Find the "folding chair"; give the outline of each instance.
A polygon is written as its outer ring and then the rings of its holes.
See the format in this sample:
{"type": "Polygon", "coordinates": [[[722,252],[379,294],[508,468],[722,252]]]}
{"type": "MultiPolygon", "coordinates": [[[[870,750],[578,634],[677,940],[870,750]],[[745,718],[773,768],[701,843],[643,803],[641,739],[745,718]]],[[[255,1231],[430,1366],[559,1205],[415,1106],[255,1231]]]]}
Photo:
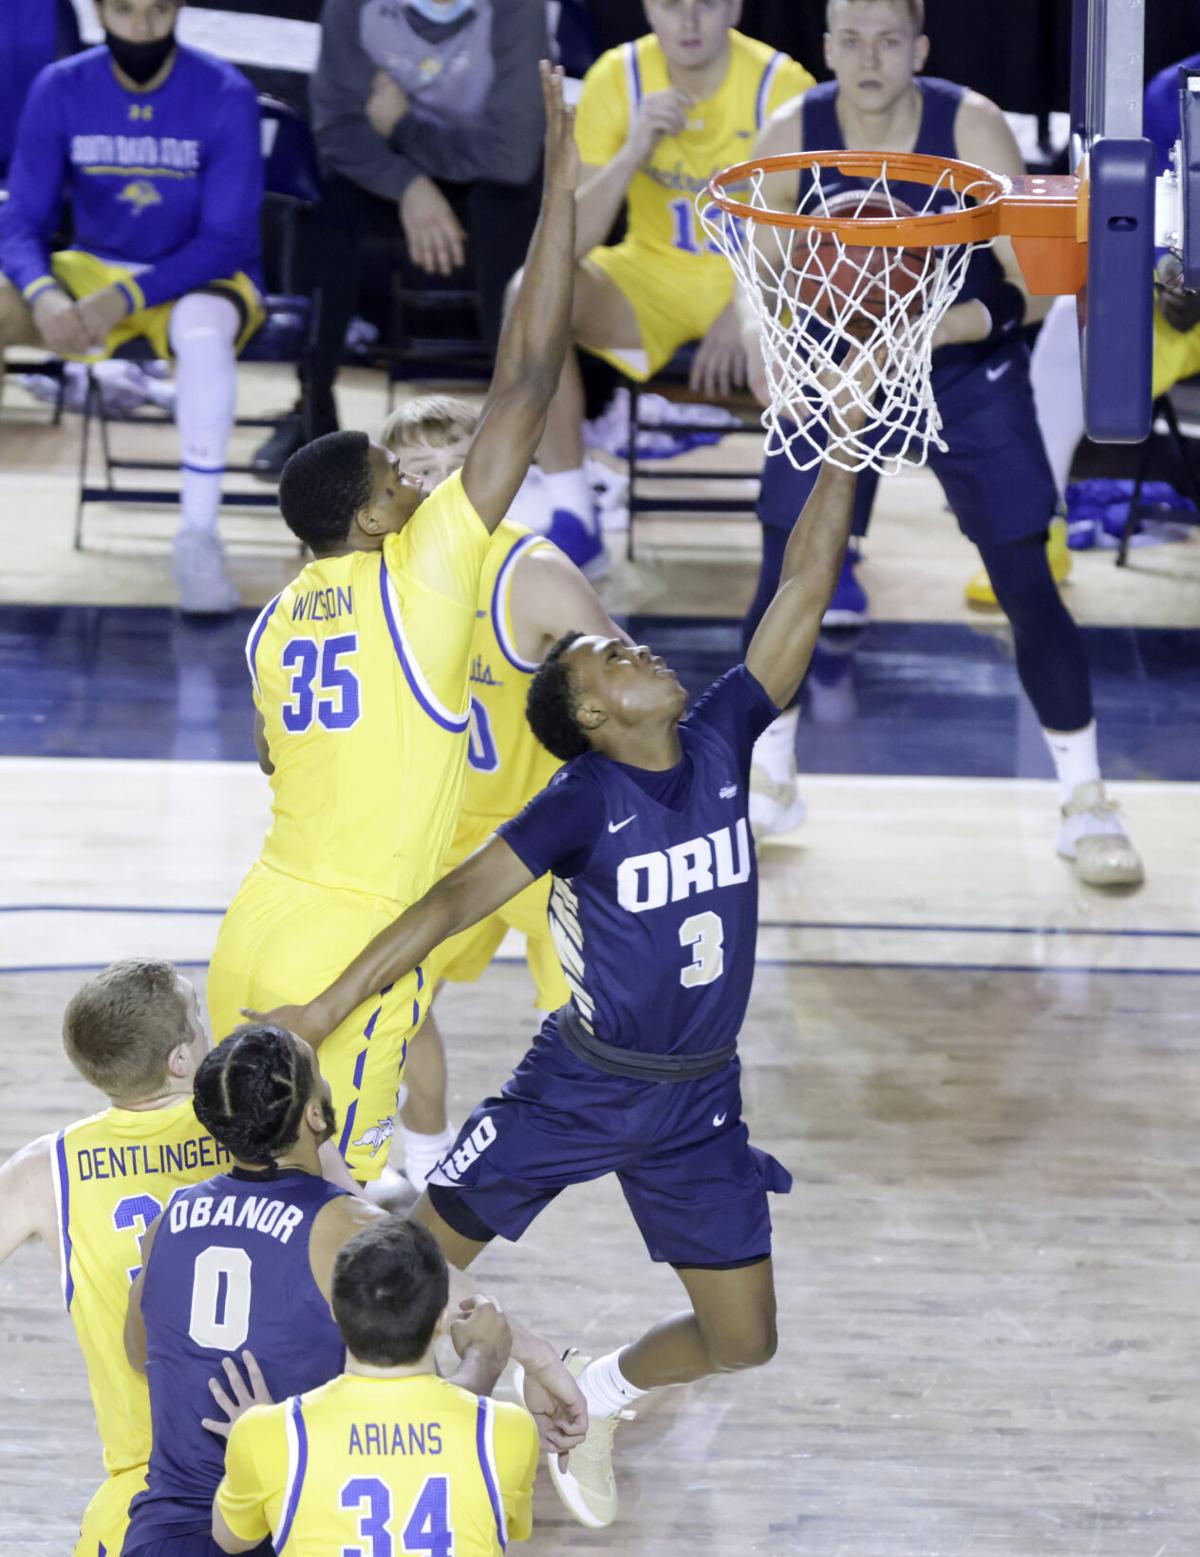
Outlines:
{"type": "MultiPolygon", "coordinates": [[[[1172,450],[1183,473],[1184,485],[1198,512],[1192,516],[1183,511],[1171,514],[1172,521],[1200,525],[1200,480],[1189,456],[1188,444],[1198,441],[1182,429],[1172,398],[1172,390],[1155,400],[1152,410],[1151,433],[1141,445],[1133,492],[1122,531],[1116,561],[1118,567],[1126,567],[1130,543],[1140,517],[1139,510],[1142,489],[1149,474],[1154,436],[1161,422],[1172,450]]],[[[1200,376],[1174,387],[1200,389],[1200,376]]]]}
{"type": "MultiPolygon", "coordinates": [[[[79,470],[79,490],[74,537],[75,550],[83,549],[84,514],[88,503],[124,503],[163,506],[179,504],[179,489],[121,485],[116,473],[124,471],[178,471],[178,460],[137,459],[114,455],[110,437],[110,418],[105,411],[100,385],[89,370],[83,410],[79,470]],[[89,481],[89,460],[93,423],[97,427],[103,470],[103,482],[89,481]]],[[[319,183],[315,150],[308,127],[296,111],[274,98],[260,94],[266,199],[283,204],[285,225],[283,285],[291,288],[295,261],[296,221],[299,210],[319,200],[319,183]]],[[[300,358],[308,339],[312,310],[319,302],[287,290],[265,298],[266,318],[239,358],[240,362],[296,363],[300,358]]],[[[222,492],[222,505],[276,510],[276,492],[258,490],[238,489],[222,492]]],[[[133,341],[117,355],[135,360],[153,360],[153,352],[145,340],[133,341]]],[[[278,418],[238,417],[237,427],[275,427],[278,418]]],[[[169,423],[173,418],[161,413],[137,414],[138,423],[169,423]]],[[[225,467],[232,475],[251,475],[254,469],[244,463],[225,467]]]]}

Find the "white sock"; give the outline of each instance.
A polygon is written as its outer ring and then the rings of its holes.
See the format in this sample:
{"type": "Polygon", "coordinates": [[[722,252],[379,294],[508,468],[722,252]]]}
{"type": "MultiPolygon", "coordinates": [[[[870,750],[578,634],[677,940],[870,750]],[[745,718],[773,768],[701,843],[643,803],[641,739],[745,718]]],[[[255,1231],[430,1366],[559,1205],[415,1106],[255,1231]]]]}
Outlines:
{"type": "Polygon", "coordinates": [[[780,714],[755,742],[752,761],[763,768],[774,783],[787,783],[795,780],[797,772],[795,747],[800,708],[794,707],[780,714]]]}
{"type": "Polygon", "coordinates": [[[572,470],[562,471],[544,475],[544,484],[550,510],[565,509],[578,517],[590,532],[596,529],[593,498],[590,485],[582,466],[572,470]]]}
{"type": "Polygon", "coordinates": [[[1038,423],[1060,497],[1064,496],[1075,451],[1084,431],[1084,412],[1081,383],[1079,338],[1075,298],[1063,297],[1054,302],[1044,319],[1032,352],[1030,374],[1038,423]]]}
{"type": "Polygon", "coordinates": [[[550,527],[551,511],[546,488],[546,479],[540,469],[535,465],[530,467],[509,508],[508,518],[543,535],[550,527]]]}
{"type": "Polygon", "coordinates": [[[418,1191],[425,1189],[428,1176],[453,1145],[458,1132],[454,1126],[448,1124],[446,1129],[436,1134],[421,1134],[405,1128],[403,1132],[405,1175],[418,1191]]]}
{"type": "Polygon", "coordinates": [[[599,1417],[609,1417],[631,1405],[648,1392],[637,1388],[627,1381],[619,1369],[619,1351],[615,1351],[588,1364],[578,1381],[590,1414],[599,1417]]]}
{"type": "Polygon", "coordinates": [[[236,388],[236,357],[234,347],[239,325],[238,311],[229,299],[212,294],[188,293],[172,309],[169,330],[170,343],[176,359],[176,422],[180,436],[182,467],[181,525],[184,530],[215,532],[228,443],[235,416],[236,388]]]}
{"type": "Polygon", "coordinates": [[[1080,784],[1098,781],[1101,776],[1098,760],[1096,723],[1094,719],[1079,731],[1065,732],[1042,729],[1053,760],[1059,785],[1061,803],[1065,805],[1080,784]]]}

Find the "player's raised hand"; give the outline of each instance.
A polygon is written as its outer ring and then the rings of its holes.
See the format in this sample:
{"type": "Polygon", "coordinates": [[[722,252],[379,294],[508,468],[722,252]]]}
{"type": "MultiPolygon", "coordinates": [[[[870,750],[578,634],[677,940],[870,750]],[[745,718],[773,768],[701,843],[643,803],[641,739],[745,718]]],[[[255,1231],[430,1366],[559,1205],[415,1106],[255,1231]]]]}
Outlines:
{"type": "Polygon", "coordinates": [[[629,127],[627,145],[640,167],[651,156],[661,139],[681,133],[686,126],[691,100],[674,88],[646,95],[639,106],[629,127]]]}
{"type": "Polygon", "coordinates": [[[228,1438],[233,1424],[253,1406],[274,1404],[255,1356],[248,1349],[241,1353],[241,1360],[247,1374],[244,1379],[233,1357],[226,1357],[222,1366],[229,1389],[227,1393],[220,1375],[209,1379],[209,1388],[217,1405],[224,1414],[224,1418],[202,1419],[201,1426],[223,1438],[228,1438]]]}
{"type": "Polygon", "coordinates": [[[564,95],[564,71],[542,59],[539,67],[545,110],[546,127],[545,142],[545,181],[547,188],[562,188],[574,191],[578,186],[581,164],[574,131],[574,110],[566,101],[564,95]]]}

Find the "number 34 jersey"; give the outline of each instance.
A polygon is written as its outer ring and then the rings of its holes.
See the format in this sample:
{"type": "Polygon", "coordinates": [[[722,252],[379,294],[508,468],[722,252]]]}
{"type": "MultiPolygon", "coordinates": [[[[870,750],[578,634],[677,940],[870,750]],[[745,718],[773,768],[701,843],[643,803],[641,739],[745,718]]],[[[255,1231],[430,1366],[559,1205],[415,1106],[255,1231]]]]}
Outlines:
{"type": "Polygon", "coordinates": [[[755,677],[742,664],[714,684],[679,726],[682,760],[665,772],[635,768],[592,751],[567,763],[546,789],[498,832],[535,876],[551,870],[550,923],[577,1017],[599,1040],[644,1054],[682,1056],[713,1053],[736,1041],[751,990],[757,930],[757,872],[748,819],[749,768],[754,741],[779,712],[755,677]]]}
{"type": "Polygon", "coordinates": [[[437,877],[458,817],[465,774],[469,663],[480,577],[491,540],[456,474],[432,491],[400,532],[386,537],[382,551],[317,558],[261,613],[246,644],[256,706],[263,719],[272,763],[273,820],[262,854],[263,863],[283,873],[331,889],[348,889],[407,904],[420,898],[437,877]]]}
{"type": "Polygon", "coordinates": [[[134,1501],[129,1548],[208,1527],[212,1501],[223,1472],[224,1442],[200,1425],[204,1417],[217,1416],[207,1384],[228,1356],[251,1350],[275,1399],[317,1387],[342,1371],[345,1346],[310,1269],[308,1241],[321,1208],[346,1192],[300,1169],[283,1169],[269,1176],[235,1169],[179,1192],[160,1222],[146,1266],[141,1302],[147,1341],[147,1367],[153,1435],[147,1491],[134,1501]]]}

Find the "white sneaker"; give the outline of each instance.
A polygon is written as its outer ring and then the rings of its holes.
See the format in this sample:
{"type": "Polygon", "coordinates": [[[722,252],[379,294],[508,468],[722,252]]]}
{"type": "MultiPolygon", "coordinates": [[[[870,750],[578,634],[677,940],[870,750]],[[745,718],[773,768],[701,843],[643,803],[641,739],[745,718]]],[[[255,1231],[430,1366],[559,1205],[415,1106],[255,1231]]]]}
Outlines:
{"type": "Polygon", "coordinates": [[[799,792],[795,777],[784,781],[773,780],[765,768],[758,764],[752,764],[750,778],[749,813],[751,829],[757,843],[766,837],[791,831],[804,821],[806,814],[806,804],[799,792]]]}
{"type": "MultiPolygon", "coordinates": [[[[620,1421],[633,1419],[635,1412],[623,1410],[607,1417],[591,1416],[584,1443],[570,1452],[566,1471],[560,1470],[556,1453],[547,1456],[552,1481],[561,1500],[576,1520],[588,1528],[604,1528],[615,1520],[618,1510],[618,1495],[612,1466],[613,1438],[620,1421]]],[[[569,1371],[578,1379],[591,1359],[572,1349],[565,1354],[563,1360],[569,1371]]]]}
{"type": "Polygon", "coordinates": [[[1089,886],[1138,886],[1144,879],[1144,869],[1139,855],[1125,832],[1116,803],[1108,798],[1102,781],[1097,780],[1078,785],[1062,811],[1063,819],[1056,846],[1060,856],[1071,861],[1078,879],[1089,886]]]}
{"type": "Polygon", "coordinates": [[[180,596],[180,610],[187,614],[222,615],[233,613],[240,605],[240,595],[228,572],[224,549],[218,535],[212,531],[182,529],[176,535],[173,546],[173,577],[180,596]]]}

